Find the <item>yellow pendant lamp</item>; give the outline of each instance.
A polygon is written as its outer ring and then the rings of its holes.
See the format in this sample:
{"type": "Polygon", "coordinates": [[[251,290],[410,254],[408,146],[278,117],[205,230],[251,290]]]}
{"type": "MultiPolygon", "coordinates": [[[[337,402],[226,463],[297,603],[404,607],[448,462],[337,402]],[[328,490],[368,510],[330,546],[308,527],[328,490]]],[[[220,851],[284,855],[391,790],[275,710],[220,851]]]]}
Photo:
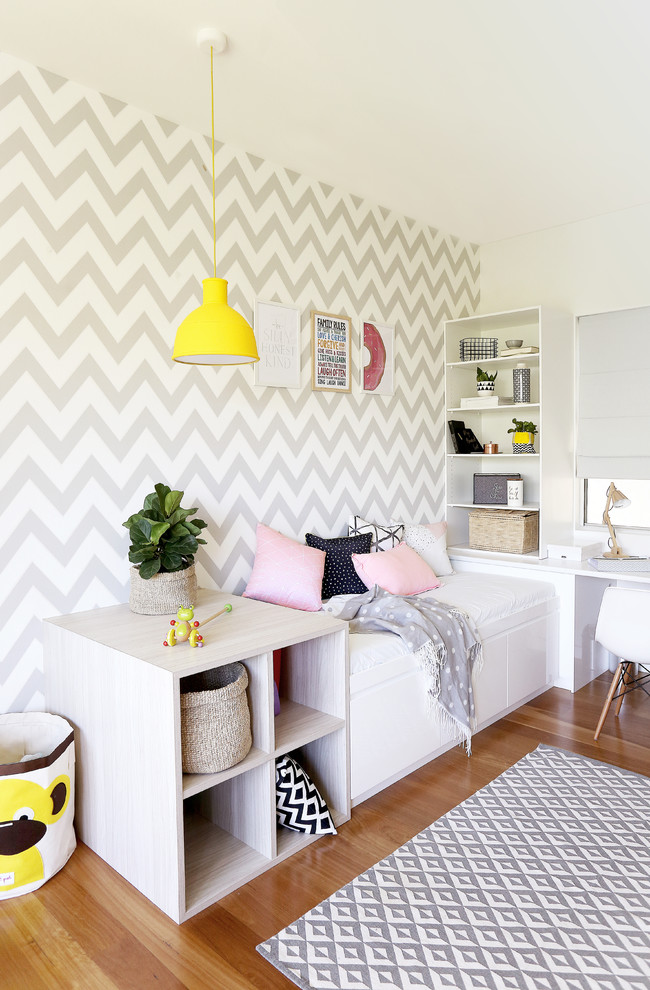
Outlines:
{"type": "Polygon", "coordinates": [[[214,151],[214,99],[213,54],[224,50],[227,43],[226,35],[209,30],[199,32],[198,41],[200,45],[210,43],[211,104],[212,108],[212,194],[213,216],[213,277],[203,279],[203,304],[189,314],[178,327],[172,356],[175,361],[188,364],[217,365],[231,365],[251,363],[260,360],[253,330],[243,316],[227,304],[227,281],[216,276],[216,205],[214,151]]]}

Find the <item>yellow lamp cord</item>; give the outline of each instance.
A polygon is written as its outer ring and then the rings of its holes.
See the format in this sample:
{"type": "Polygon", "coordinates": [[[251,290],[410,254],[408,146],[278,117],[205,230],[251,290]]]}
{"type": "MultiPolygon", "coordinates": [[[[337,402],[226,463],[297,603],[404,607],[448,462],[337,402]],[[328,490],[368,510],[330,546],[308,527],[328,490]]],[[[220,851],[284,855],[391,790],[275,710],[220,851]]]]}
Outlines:
{"type": "Polygon", "coordinates": [[[216,197],[215,184],[214,143],[215,139],[214,134],[214,92],[213,69],[213,47],[211,44],[210,49],[211,90],[211,110],[212,132],[212,182],[213,228],[213,263],[214,277],[217,278],[216,259],[216,197]]]}

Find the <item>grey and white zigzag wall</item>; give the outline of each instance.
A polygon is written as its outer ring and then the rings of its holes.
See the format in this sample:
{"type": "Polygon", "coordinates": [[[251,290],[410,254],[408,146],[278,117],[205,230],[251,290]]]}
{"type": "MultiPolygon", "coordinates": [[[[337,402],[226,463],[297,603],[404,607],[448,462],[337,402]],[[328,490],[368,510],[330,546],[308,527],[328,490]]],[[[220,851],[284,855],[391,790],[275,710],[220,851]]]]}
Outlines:
{"type": "Polygon", "coordinates": [[[230,283],[229,300],[252,322],[255,298],[298,305],[301,310],[302,389],[294,390],[256,387],[252,368],[183,367],[169,360],[177,323],[200,302],[201,280],[211,271],[210,149],[205,138],[7,56],[0,55],[0,328],[3,362],[0,402],[1,584],[0,712],[42,707],[41,618],[128,600],[127,532],[120,525],[159,479],[187,492],[185,504],[197,504],[208,523],[209,545],[200,551],[201,584],[241,592],[250,573],[258,519],[296,539],[309,530],[326,536],[344,533],[348,514],[428,520],[442,515],[444,446],[442,320],[475,311],[478,299],[478,250],[474,247],[351,195],[226,146],[216,148],[218,269],[230,283]],[[350,316],[355,335],[352,393],[347,395],[311,391],[309,315],[312,308],[350,316]],[[386,398],[361,393],[359,385],[359,326],[364,318],[396,326],[395,395],[386,398]]]}

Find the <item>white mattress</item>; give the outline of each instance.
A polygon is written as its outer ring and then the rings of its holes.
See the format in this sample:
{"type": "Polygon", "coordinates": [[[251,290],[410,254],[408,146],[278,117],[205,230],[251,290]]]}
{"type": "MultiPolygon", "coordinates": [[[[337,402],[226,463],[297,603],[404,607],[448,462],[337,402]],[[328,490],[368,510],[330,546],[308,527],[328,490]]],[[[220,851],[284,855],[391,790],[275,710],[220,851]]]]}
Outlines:
{"type": "MultiPolygon", "coordinates": [[[[441,578],[442,586],[419,597],[433,598],[458,607],[471,616],[481,636],[482,628],[493,622],[555,597],[555,590],[552,584],[540,581],[490,575],[469,573],[452,575],[441,578]]],[[[350,634],[350,675],[366,670],[408,654],[408,648],[398,635],[390,633],[350,634]]],[[[350,596],[341,596],[326,602],[324,607],[335,614],[340,606],[350,596]]]]}

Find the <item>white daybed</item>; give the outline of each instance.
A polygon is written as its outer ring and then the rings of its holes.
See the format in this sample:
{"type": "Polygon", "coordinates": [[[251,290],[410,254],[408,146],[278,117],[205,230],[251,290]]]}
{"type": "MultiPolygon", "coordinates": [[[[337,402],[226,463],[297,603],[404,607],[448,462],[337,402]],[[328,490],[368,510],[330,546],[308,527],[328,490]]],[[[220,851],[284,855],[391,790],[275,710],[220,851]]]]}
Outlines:
{"type": "MultiPolygon", "coordinates": [[[[449,735],[427,711],[425,678],[418,664],[397,635],[388,633],[350,635],[350,736],[352,805],[359,803],[454,746],[449,735]]],[[[558,599],[553,585],[544,582],[468,573],[442,577],[442,587],[426,594],[464,609],[475,621],[483,646],[483,668],[474,683],[478,731],[550,687],[556,677],[558,649],[558,599]]]]}

